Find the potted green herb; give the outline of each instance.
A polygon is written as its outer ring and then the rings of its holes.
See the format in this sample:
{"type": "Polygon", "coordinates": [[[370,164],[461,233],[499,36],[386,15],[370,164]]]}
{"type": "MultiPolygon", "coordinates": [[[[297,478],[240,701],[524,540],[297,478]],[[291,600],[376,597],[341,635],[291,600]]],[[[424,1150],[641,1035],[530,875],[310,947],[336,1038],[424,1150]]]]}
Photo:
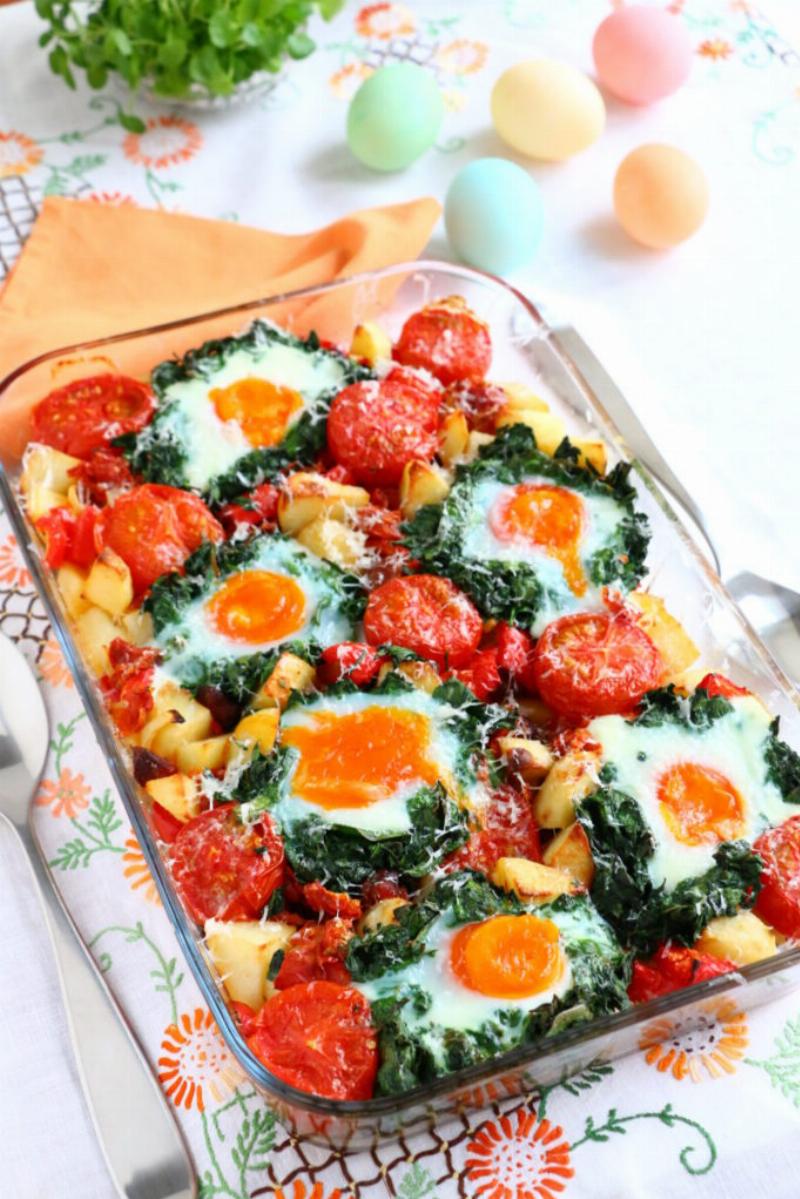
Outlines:
{"type": "MultiPolygon", "coordinates": [[[[142,90],[153,97],[215,108],[260,91],[288,58],[301,59],[316,48],[304,27],[315,10],[328,20],[342,7],[343,0],[102,0],[98,3],[69,0],[36,0],[36,10],[49,26],[38,40],[42,46],[51,45],[49,60],[52,70],[74,88],[76,69],[84,71],[92,88],[104,88],[110,75],[117,75],[134,90],[142,90]]],[[[125,126],[139,132],[144,123],[132,115],[122,117],[125,126]]]]}

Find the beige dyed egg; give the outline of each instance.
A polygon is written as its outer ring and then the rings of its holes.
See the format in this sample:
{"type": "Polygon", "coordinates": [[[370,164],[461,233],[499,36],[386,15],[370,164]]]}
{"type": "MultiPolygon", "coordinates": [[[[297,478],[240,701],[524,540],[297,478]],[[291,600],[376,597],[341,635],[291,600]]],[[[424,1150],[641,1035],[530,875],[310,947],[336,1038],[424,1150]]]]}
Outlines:
{"type": "Polygon", "coordinates": [[[613,200],[616,216],[623,228],[634,240],[650,248],[663,249],[677,245],[693,235],[703,224],[708,210],[709,196],[706,177],[700,166],[684,152],[672,146],[660,144],[646,144],[631,152],[620,164],[614,180],[613,200]]]}
{"type": "Polygon", "coordinates": [[[491,114],[497,133],[512,149],[531,158],[555,161],[566,159],[585,149],[599,137],[605,125],[605,105],[599,90],[587,76],[569,64],[553,60],[539,59],[522,62],[509,68],[497,80],[491,95],[491,114]]]}

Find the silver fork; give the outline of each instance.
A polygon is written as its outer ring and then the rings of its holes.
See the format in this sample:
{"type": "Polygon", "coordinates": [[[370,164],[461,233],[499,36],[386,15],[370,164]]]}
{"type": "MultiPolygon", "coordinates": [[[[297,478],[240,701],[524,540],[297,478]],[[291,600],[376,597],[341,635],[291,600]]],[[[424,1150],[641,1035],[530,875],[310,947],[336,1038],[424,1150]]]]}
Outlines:
{"type": "Polygon", "coordinates": [[[195,1175],[182,1136],[131,1029],[112,996],[60,898],[31,824],[31,802],[46,759],[49,729],[43,700],[28,664],[13,643],[0,634],[0,814],[13,827],[26,853],[53,945],[79,1073],[93,1123],[116,1189],[123,1199],[195,1199],[197,1191],[195,1175]]]}

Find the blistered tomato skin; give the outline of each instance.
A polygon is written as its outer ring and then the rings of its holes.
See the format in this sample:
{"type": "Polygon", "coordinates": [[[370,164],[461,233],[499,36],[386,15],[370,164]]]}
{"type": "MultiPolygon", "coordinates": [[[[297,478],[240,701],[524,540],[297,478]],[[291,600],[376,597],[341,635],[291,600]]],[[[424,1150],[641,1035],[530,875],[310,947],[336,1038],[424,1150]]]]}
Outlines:
{"type": "Polygon", "coordinates": [[[736,965],[728,960],[716,958],[689,948],[662,945],[649,961],[634,960],[631,981],[628,988],[628,996],[633,1003],[641,1003],[711,979],[737,969],[736,965]]]}
{"type": "Polygon", "coordinates": [[[399,484],[404,466],[410,460],[431,461],[438,449],[437,433],[442,392],[433,382],[429,384],[412,372],[395,368],[383,380],[368,380],[350,385],[337,395],[331,407],[327,424],[329,448],[337,464],[348,469],[357,482],[367,487],[394,487],[399,484]]]}
{"type": "Polygon", "coordinates": [[[547,626],[536,644],[533,666],[533,673],[537,691],[546,704],[562,715],[573,718],[625,713],[631,711],[646,692],[658,686],[663,673],[663,661],[656,647],[641,627],[623,612],[567,615],[556,620],[547,626]]]}
{"type": "Polygon", "coordinates": [[[409,317],[393,350],[395,360],[408,366],[425,369],[435,376],[446,386],[465,381],[479,383],[485,378],[491,364],[492,350],[488,327],[467,306],[460,298],[452,297],[430,305],[409,317]]]}
{"type": "Polygon", "coordinates": [[[364,629],[368,642],[374,646],[392,644],[410,649],[444,668],[456,669],[467,665],[478,647],[483,628],[481,616],[466,595],[447,579],[431,575],[413,575],[389,580],[371,593],[364,616],[364,629]]]}
{"type": "Polygon", "coordinates": [[[366,686],[376,677],[383,663],[388,660],[382,655],[377,654],[371,646],[365,643],[343,642],[336,645],[327,647],[322,653],[318,670],[318,676],[322,684],[331,685],[346,677],[359,687],[366,686]]]}
{"type": "Polygon", "coordinates": [[[187,558],[204,540],[219,541],[225,536],[222,527],[199,497],[176,488],[158,484],[144,484],[120,495],[114,503],[103,511],[98,521],[99,533],[103,542],[116,552],[130,567],[135,593],[140,594],[147,590],[156,579],[168,571],[179,569],[187,558]]]}
{"type": "Polygon", "coordinates": [[[754,849],[761,857],[764,867],[761,877],[761,887],[754,908],[756,915],[784,936],[795,938],[800,937],[800,815],[791,817],[782,824],[763,833],[754,843],[754,849]]]}
{"type": "Polygon", "coordinates": [[[480,816],[480,826],[473,830],[466,845],[451,855],[445,867],[448,872],[467,867],[489,876],[498,860],[503,857],[518,857],[536,861],[541,861],[541,848],[539,831],[527,793],[509,785],[497,788],[480,816]]]}
{"type": "Polygon", "coordinates": [[[727,698],[746,696],[751,694],[748,690],[734,683],[724,675],[717,673],[708,673],[697,685],[697,689],[704,689],[711,698],[719,696],[727,698]]]}
{"type": "Polygon", "coordinates": [[[268,999],[257,1016],[249,1040],[250,1048],[278,1078],[300,1089],[325,1098],[345,1100],[363,1100],[371,1097],[378,1065],[377,1042],[368,1001],[358,990],[330,981],[322,980],[299,984],[278,992],[268,999]]]}
{"type": "Polygon", "coordinates": [[[85,458],[112,439],[127,433],[137,432],[147,424],[156,409],[155,396],[148,385],[122,375],[103,374],[75,381],[51,392],[36,405],[32,412],[33,439],[79,458],[85,458]]]}
{"type": "Polygon", "coordinates": [[[213,918],[224,920],[250,920],[259,918],[271,895],[282,883],[285,870],[283,844],[269,817],[265,815],[254,825],[248,826],[239,819],[236,805],[231,803],[203,812],[185,824],[171,846],[169,863],[173,879],[193,919],[200,925],[213,918]]]}

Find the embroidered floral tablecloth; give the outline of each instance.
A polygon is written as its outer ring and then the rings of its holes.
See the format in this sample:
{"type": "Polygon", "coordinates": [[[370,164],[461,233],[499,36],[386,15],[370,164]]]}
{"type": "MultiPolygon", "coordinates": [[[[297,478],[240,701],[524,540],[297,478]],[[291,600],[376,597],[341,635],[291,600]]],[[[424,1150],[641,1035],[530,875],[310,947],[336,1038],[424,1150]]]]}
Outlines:
{"type": "MultiPolygon", "coordinates": [[[[649,1026],[634,1057],[595,1069],[526,1101],[487,1094],[487,1111],[473,1120],[350,1157],[294,1139],[260,1102],[223,1045],[184,963],[5,518],[0,514],[0,630],[18,641],[41,679],[53,726],[50,754],[36,801],[38,825],[54,870],[84,935],[141,1036],[192,1145],[204,1199],[268,1196],[278,1199],[422,1199],[461,1196],[501,1199],[679,1196],[789,1199],[799,1193],[796,1141],[800,1123],[800,995],[746,1016],[726,997],[711,1005],[702,1028],[689,1032],[670,1019],[649,1026]]],[[[429,192],[441,195],[455,167],[471,155],[502,152],[486,129],[486,92],[500,68],[524,54],[555,54],[586,65],[591,31],[611,6],[603,0],[515,0],[443,5],[419,2],[349,5],[332,25],[315,28],[320,50],[279,78],[254,106],[234,113],[202,116],[138,105],[148,131],[128,134],[119,124],[120,101],[114,94],[68,93],[52,80],[34,47],[37,27],[31,4],[0,11],[0,276],[13,264],[45,193],[85,196],[96,203],[159,206],[292,231],[322,223],[348,209],[429,192]],[[403,177],[378,178],[352,162],[341,140],[346,102],[362,79],[383,62],[414,60],[434,73],[449,111],[437,148],[403,177]]],[[[698,124],[724,145],[720,162],[731,166],[713,188],[716,209],[763,197],[764,219],[786,243],[781,257],[797,262],[798,160],[800,156],[800,59],[770,23],[743,0],[677,0],[671,5],[694,37],[697,58],[691,84],[670,108],[632,114],[610,106],[610,150],[596,160],[594,174],[608,184],[623,143],[676,139],[690,147],[698,124]]],[[[0,837],[0,1130],[4,1199],[109,1199],[113,1194],[79,1098],[46,947],[33,933],[38,918],[7,837],[0,837]]],[[[522,282],[578,295],[582,284],[572,242],[584,230],[583,259],[595,252],[609,308],[645,273],[660,287],[659,327],[642,320],[638,333],[679,390],[682,328],[670,289],[686,287],[694,250],[668,268],[621,245],[610,225],[580,216],[577,161],[540,177],[554,191],[543,258],[522,282]]],[[[691,425],[692,396],[665,415],[653,405],[646,415],[668,442],[684,446],[687,468],[703,454],[702,432],[691,425]]],[[[691,378],[709,381],[702,346],[689,359],[691,378]]],[[[736,366],[745,379],[757,374],[756,354],[736,366]]],[[[780,263],[769,278],[780,293],[780,263]]],[[[719,281],[710,306],[724,303],[719,281]]],[[[706,254],[720,252],[711,231],[706,254]]],[[[744,434],[757,444],[757,426],[744,434]]]]}

